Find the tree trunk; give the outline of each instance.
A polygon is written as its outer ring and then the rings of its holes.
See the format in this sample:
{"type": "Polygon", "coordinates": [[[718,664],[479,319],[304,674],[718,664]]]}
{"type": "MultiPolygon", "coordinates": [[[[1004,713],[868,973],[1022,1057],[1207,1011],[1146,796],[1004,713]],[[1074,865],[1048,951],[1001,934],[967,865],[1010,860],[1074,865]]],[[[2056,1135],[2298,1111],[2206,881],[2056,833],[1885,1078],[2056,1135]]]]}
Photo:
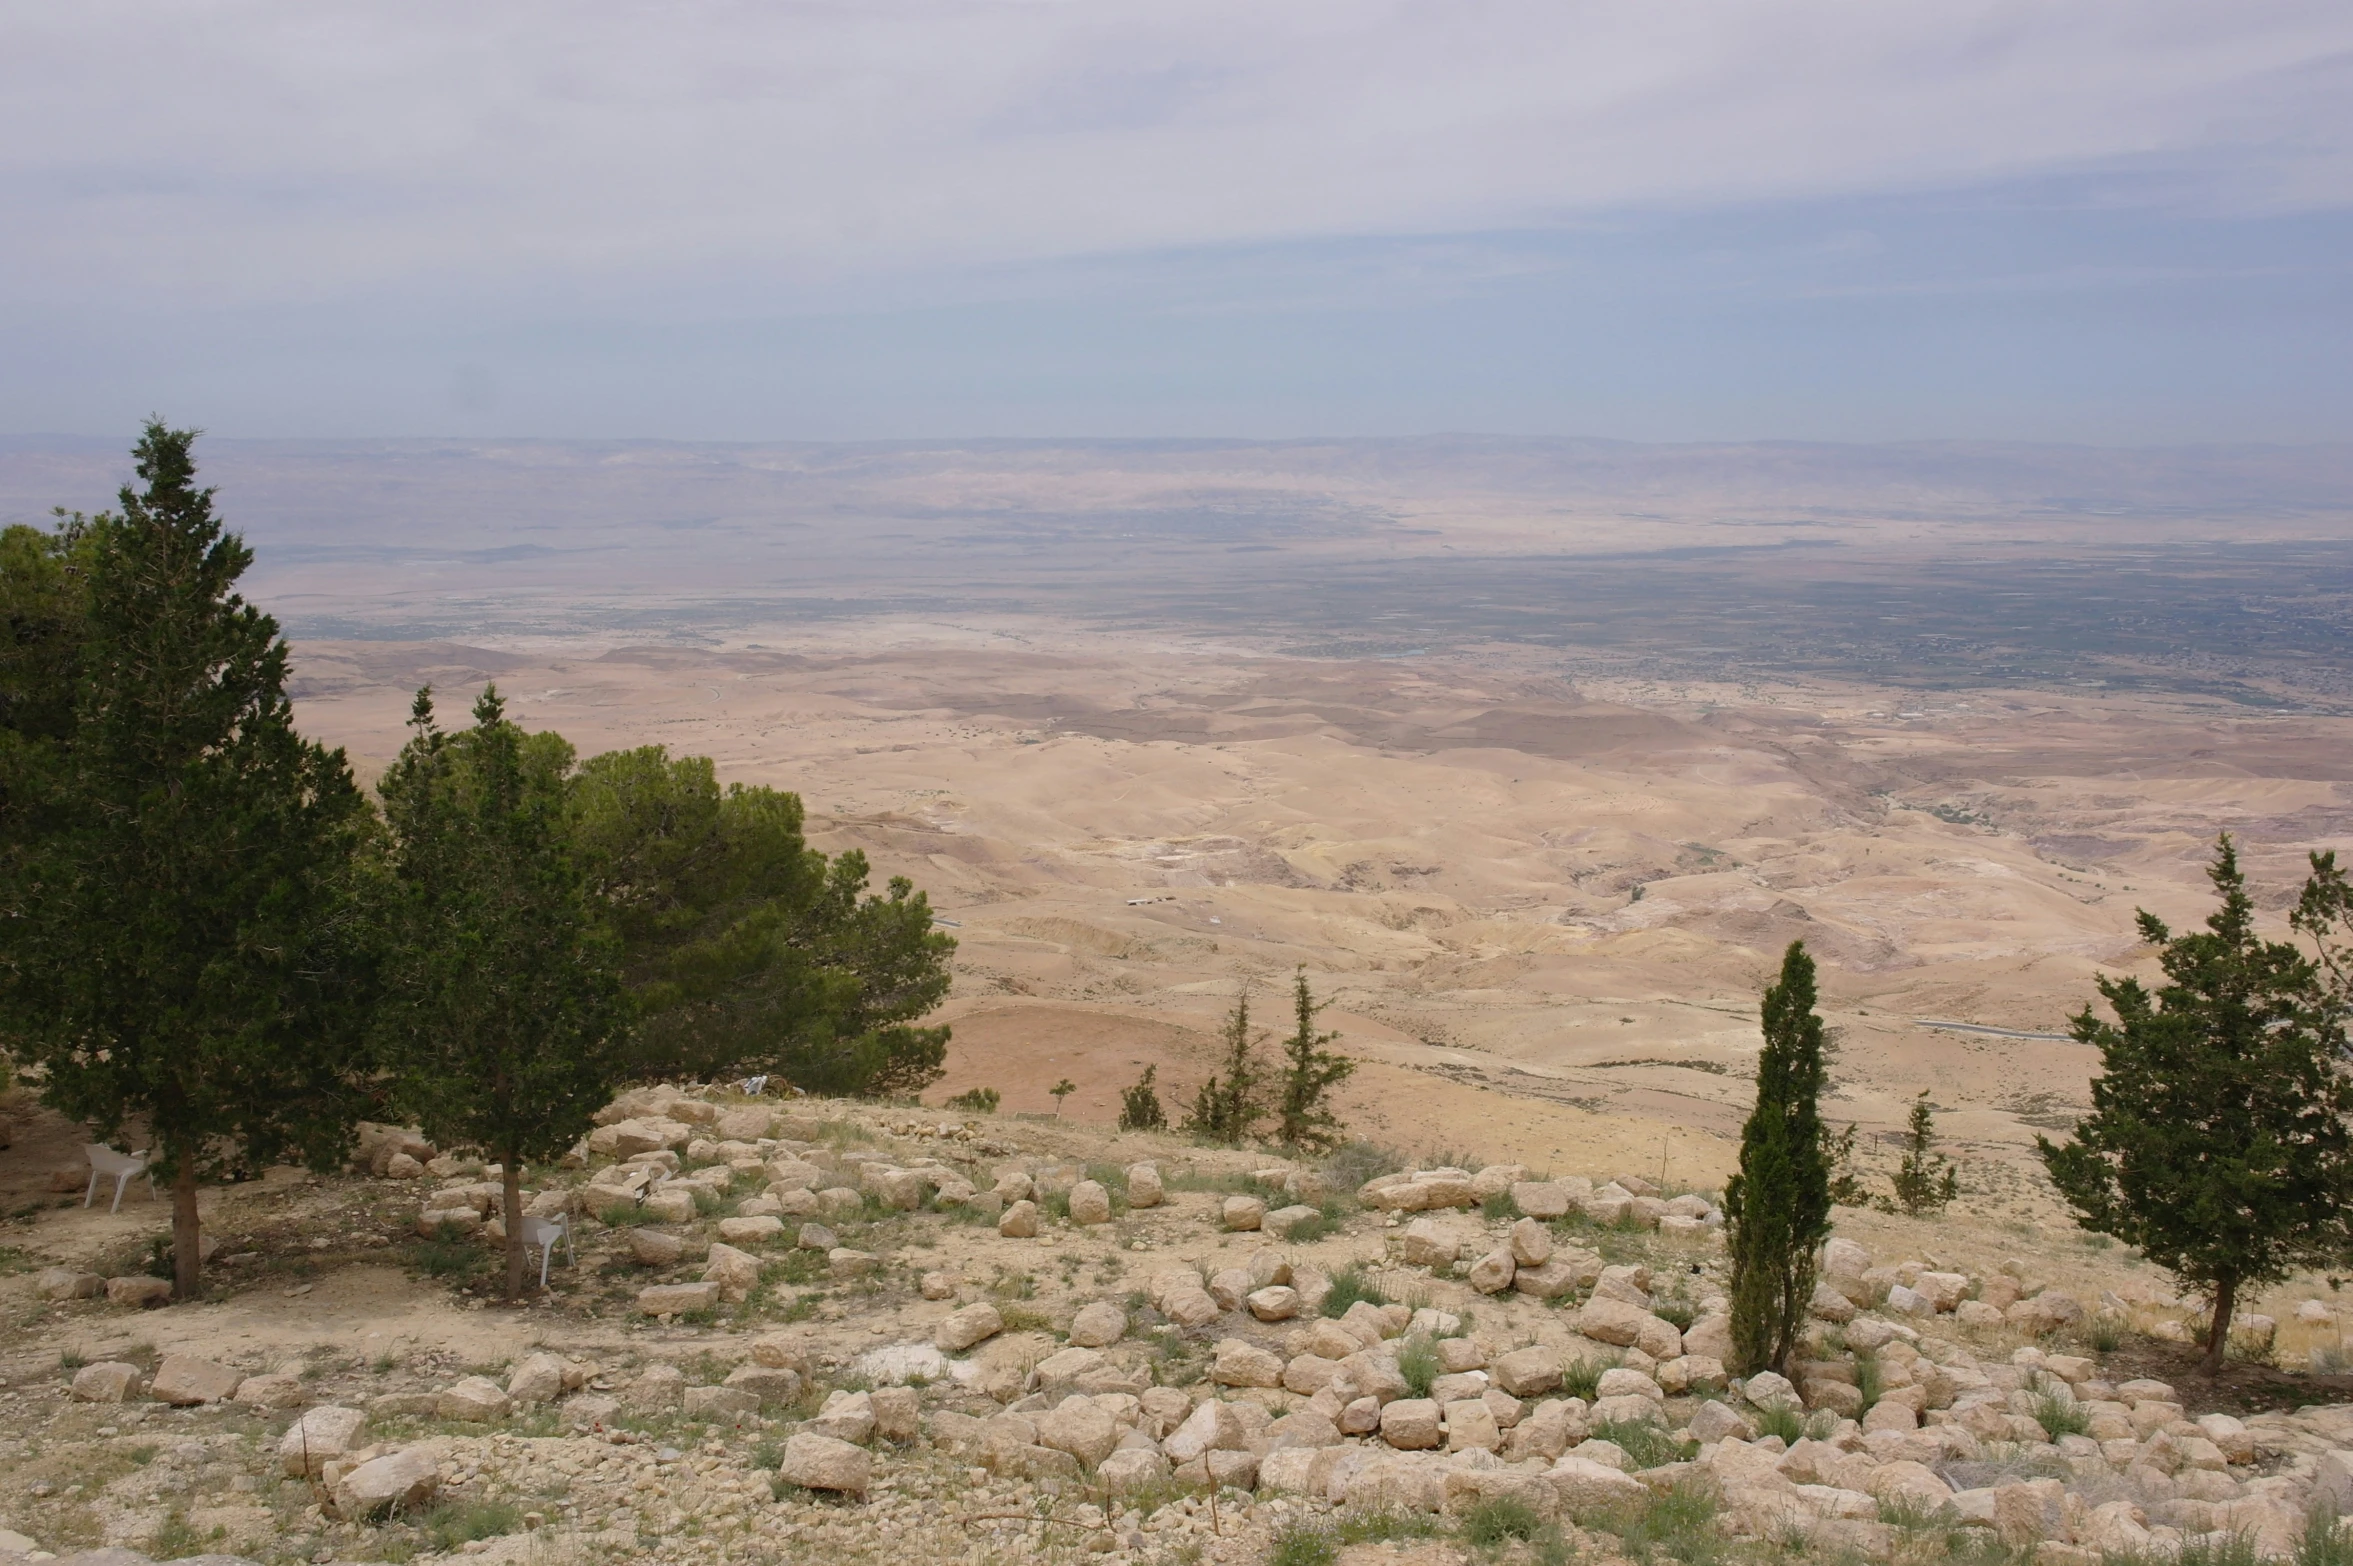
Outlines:
{"type": "Polygon", "coordinates": [[[520,1160],[511,1152],[503,1159],[503,1219],[505,1230],[505,1298],[510,1301],[520,1299],[524,1288],[528,1251],[522,1231],[522,1205],[520,1193],[520,1160]]]}
{"type": "Polygon", "coordinates": [[[174,1165],[173,1186],[173,1222],[174,1298],[184,1300],[195,1298],[200,1288],[201,1241],[194,1148],[180,1147],[170,1150],[174,1165]]]}
{"type": "Polygon", "coordinates": [[[2237,1280],[2235,1274],[2226,1274],[2216,1280],[2213,1310],[2209,1336],[2200,1370],[2208,1376],[2219,1375],[2223,1368],[2231,1323],[2234,1312],[2237,1280]]]}

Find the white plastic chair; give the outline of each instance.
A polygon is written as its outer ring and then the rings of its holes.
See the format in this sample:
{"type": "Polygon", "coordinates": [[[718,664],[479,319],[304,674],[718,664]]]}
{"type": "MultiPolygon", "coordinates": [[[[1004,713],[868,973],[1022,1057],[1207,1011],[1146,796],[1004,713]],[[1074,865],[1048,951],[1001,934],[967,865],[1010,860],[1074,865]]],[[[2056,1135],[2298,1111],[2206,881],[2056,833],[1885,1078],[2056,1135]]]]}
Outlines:
{"type": "Polygon", "coordinates": [[[530,1216],[522,1218],[522,1232],[525,1248],[540,1247],[543,1252],[540,1285],[544,1291],[548,1286],[548,1273],[554,1246],[560,1239],[567,1250],[568,1262],[577,1265],[568,1213],[552,1219],[530,1216]]]}
{"type": "Polygon", "coordinates": [[[148,1166],[146,1151],[124,1154],[102,1144],[86,1144],[85,1153],[92,1171],[83,1207],[89,1207],[101,1177],[112,1176],[116,1181],[116,1188],[110,1212],[118,1212],[124,1189],[130,1178],[146,1175],[149,1184],[151,1201],[159,1199],[148,1166]]]}

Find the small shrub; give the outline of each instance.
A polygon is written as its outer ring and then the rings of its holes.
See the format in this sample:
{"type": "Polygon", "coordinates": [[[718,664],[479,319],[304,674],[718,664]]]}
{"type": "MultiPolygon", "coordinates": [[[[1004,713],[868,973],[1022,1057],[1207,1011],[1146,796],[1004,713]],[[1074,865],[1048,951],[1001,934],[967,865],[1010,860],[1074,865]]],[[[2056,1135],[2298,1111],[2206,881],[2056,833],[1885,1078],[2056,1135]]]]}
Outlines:
{"type": "Polygon", "coordinates": [[[1290,1241],[1302,1244],[1322,1239],[1340,1230],[1345,1221],[1345,1216],[1336,1202],[1327,1201],[1316,1213],[1293,1223],[1283,1237],[1290,1241]]]}
{"type": "Polygon", "coordinates": [[[1697,1444],[1680,1439],[1657,1422],[1645,1420],[1601,1421],[1590,1431],[1593,1437],[1610,1441],[1622,1449],[1637,1469],[1651,1468],[1689,1459],[1697,1450],[1697,1444]]]}
{"type": "Polygon", "coordinates": [[[1512,1194],[1507,1190],[1484,1199],[1481,1205],[1482,1216],[1489,1221],[1513,1221],[1524,1216],[1512,1194]]]}
{"type": "Polygon", "coordinates": [[[1398,1367],[1414,1399],[1427,1398],[1435,1380],[1443,1371],[1433,1341],[1418,1333],[1406,1339],[1400,1346],[1397,1356],[1398,1367]]]}
{"type": "Polygon", "coordinates": [[[1000,1090],[990,1087],[977,1087],[945,1099],[942,1107],[951,1110],[975,1113],[996,1113],[1001,1100],[1000,1090]]]}
{"type": "Polygon", "coordinates": [[[597,1215],[599,1222],[609,1228],[624,1228],[649,1225],[656,1221],[652,1214],[634,1203],[614,1203],[603,1208],[597,1215]]]}
{"type": "Polygon", "coordinates": [[[1638,1562],[1675,1561],[1687,1566],[1708,1566],[1727,1557],[1726,1543],[1716,1528],[1717,1503],[1714,1493],[1702,1484],[1686,1483],[1654,1498],[1630,1516],[1620,1519],[1612,1530],[1618,1532],[1626,1553],[1638,1562]]]}
{"type": "Polygon", "coordinates": [[[1675,1326],[1680,1331],[1688,1330],[1696,1319],[1696,1307],[1687,1297],[1673,1296],[1659,1299],[1654,1302],[1653,1314],[1675,1326]]]}
{"type": "Polygon", "coordinates": [[[87,1365],[89,1361],[85,1355],[77,1350],[68,1349],[60,1352],[59,1360],[61,1369],[68,1372],[77,1371],[87,1365]]]}
{"type": "Polygon", "coordinates": [[[1758,1411],[1752,1419],[1759,1437],[1776,1436],[1781,1438],[1786,1446],[1792,1446],[1807,1434],[1807,1421],[1802,1411],[1793,1404],[1785,1401],[1778,1401],[1758,1411]]]}
{"type": "Polygon", "coordinates": [[[2330,1508],[2316,1505],[2309,1516],[2292,1558],[2295,1566],[2353,1566],[2353,1526],[2342,1523],[2330,1508]]]}
{"type": "Polygon", "coordinates": [[[2339,1374],[2353,1369],[2353,1349],[2342,1343],[2318,1345],[2309,1351],[2308,1360],[2310,1371],[2323,1374],[2339,1374]]]}
{"type": "Polygon", "coordinates": [[[1118,1121],[1119,1129],[1123,1131],[1164,1130],[1167,1123],[1165,1108],[1156,1094],[1156,1063],[1147,1065],[1141,1077],[1136,1083],[1122,1091],[1122,1105],[1118,1121]]]}
{"type": "Polygon", "coordinates": [[[1340,1542],[1329,1528],[1311,1521],[1293,1520],[1285,1524],[1274,1536],[1267,1566],[1330,1566],[1339,1558],[1340,1542]]]}
{"type": "Polygon", "coordinates": [[[489,1500],[452,1500],[439,1503],[418,1517],[415,1523],[435,1550],[444,1553],[457,1550],[465,1543],[512,1533],[521,1526],[521,1512],[509,1502],[489,1500]]]}
{"type": "Polygon", "coordinates": [[[1462,1537],[1471,1545],[1483,1547],[1498,1546],[1508,1541],[1532,1541],[1543,1528],[1542,1520],[1532,1508],[1516,1497],[1499,1496],[1483,1500],[1472,1506],[1462,1520],[1462,1537]]]}
{"type": "Polygon", "coordinates": [[[1045,1313],[1034,1308],[1007,1304],[999,1307],[999,1313],[1005,1332],[1014,1333],[1051,1330],[1051,1318],[1045,1313]]]}
{"type": "Polygon", "coordinates": [[[1863,1411],[1867,1413],[1884,1394],[1884,1374],[1874,1354],[1858,1353],[1855,1360],[1856,1383],[1862,1402],[1863,1411]]]}
{"type": "Polygon", "coordinates": [[[2089,1415],[2073,1398],[2045,1383],[2032,1395],[2032,1416],[2054,1443],[2064,1435],[2082,1435],[2088,1430],[2089,1415]]]}
{"type": "Polygon", "coordinates": [[[1343,1544],[1396,1542],[1434,1537],[1440,1530],[1439,1520],[1427,1513],[1382,1507],[1343,1515],[1337,1532],[1343,1544]]]}
{"type": "Polygon", "coordinates": [[[2126,1322],[2114,1313],[2102,1313],[2092,1318],[2087,1330],[2087,1340],[2096,1353],[2103,1355],[2114,1353],[2122,1345],[2126,1331],[2126,1322]]]}
{"type": "Polygon", "coordinates": [[[1331,1290],[1322,1305],[1322,1316],[1334,1319],[1344,1316],[1350,1307],[1360,1302],[1378,1306],[1388,1304],[1388,1296],[1368,1274],[1360,1263],[1350,1261],[1331,1276],[1331,1290]]]}
{"type": "Polygon", "coordinates": [[[1358,1140],[1346,1143],[1326,1156],[1317,1167],[1335,1190],[1353,1193],[1370,1180],[1405,1169],[1406,1161],[1395,1151],[1371,1142],[1358,1140]]]}
{"type": "Polygon", "coordinates": [[[1582,1399],[1591,1404],[1598,1396],[1598,1384],[1605,1371],[1617,1367],[1620,1361],[1616,1355],[1603,1358],[1582,1358],[1564,1363],[1563,1371],[1563,1388],[1565,1395],[1582,1399]]]}

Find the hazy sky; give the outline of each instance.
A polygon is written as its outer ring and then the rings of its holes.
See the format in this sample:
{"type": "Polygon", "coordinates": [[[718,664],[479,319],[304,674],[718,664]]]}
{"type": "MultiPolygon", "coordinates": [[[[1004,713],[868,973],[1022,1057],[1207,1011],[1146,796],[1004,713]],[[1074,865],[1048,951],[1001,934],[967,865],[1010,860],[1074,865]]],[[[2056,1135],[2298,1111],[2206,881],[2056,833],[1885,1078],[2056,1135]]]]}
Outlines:
{"type": "Polygon", "coordinates": [[[728,439],[1046,434],[1295,434],[1478,430],[1661,438],[1995,436],[2126,442],[2346,439],[2353,413],[2353,5],[2346,0],[1451,0],[855,1],[546,0],[46,0],[0,13],[0,430],[123,435],[150,409],[227,434],[632,435],[728,439]]]}

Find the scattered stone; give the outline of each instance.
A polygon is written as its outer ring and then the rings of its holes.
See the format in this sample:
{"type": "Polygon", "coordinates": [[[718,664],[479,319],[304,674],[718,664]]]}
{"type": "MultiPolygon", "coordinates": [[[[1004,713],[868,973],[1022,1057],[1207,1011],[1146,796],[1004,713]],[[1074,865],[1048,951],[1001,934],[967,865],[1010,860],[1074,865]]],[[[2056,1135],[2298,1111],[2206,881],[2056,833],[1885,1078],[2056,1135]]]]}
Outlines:
{"type": "Polygon", "coordinates": [[[439,1487],[439,1469],[429,1452],[413,1448],[377,1458],[359,1465],[336,1480],[332,1488],[332,1504],[337,1515],[345,1521],[360,1522],[391,1511],[409,1512],[420,1508],[434,1497],[439,1487]]]}
{"type": "Polygon", "coordinates": [[[1133,1209],[1157,1207],[1165,1200],[1163,1181],[1155,1164],[1139,1163],[1128,1168],[1126,1175],[1128,1205],[1133,1209]]]}
{"type": "Polygon", "coordinates": [[[957,1310],[942,1320],[934,1330],[933,1344],[944,1353],[960,1354],[1004,1330],[1002,1317],[994,1305],[982,1302],[957,1310]]]}
{"type": "Polygon", "coordinates": [[[1112,1218],[1112,1208],[1108,1190],[1097,1181],[1089,1179],[1075,1182],[1068,1197],[1070,1217],[1073,1224],[1080,1226],[1095,1226],[1109,1223],[1112,1218]]]}
{"type": "Polygon", "coordinates": [[[1118,1343],[1127,1331],[1128,1317],[1118,1305],[1105,1301],[1098,1301],[1083,1307],[1073,1316],[1068,1339],[1076,1347],[1103,1348],[1118,1343]]]}
{"type": "Polygon", "coordinates": [[[639,1265],[661,1267],[675,1265],[684,1257],[686,1243],[679,1236],[656,1229],[640,1226],[629,1229],[629,1242],[632,1259],[639,1265]]]}
{"type": "Polygon", "coordinates": [[[243,1377],[242,1373],[195,1356],[171,1353],[159,1362],[148,1393],[157,1400],[177,1406],[191,1406],[225,1401],[233,1397],[243,1377]]]}
{"type": "Polygon", "coordinates": [[[735,1245],[770,1243],[783,1233],[784,1225],[780,1216],[737,1216],[722,1219],[717,1226],[720,1239],[735,1245]]]}
{"type": "Polygon", "coordinates": [[[1257,1231],[1262,1227],[1267,1211],[1267,1204],[1260,1198],[1243,1195],[1227,1197],[1222,1207],[1222,1225],[1227,1231],[1244,1232],[1257,1231]]]}
{"type": "Polygon", "coordinates": [[[1473,1264],[1467,1275],[1470,1286],[1478,1293],[1492,1295],[1510,1289],[1517,1271],[1512,1252],[1509,1248],[1500,1248],[1486,1254],[1473,1264]]]}
{"type": "Polygon", "coordinates": [[[1402,1398],[1390,1402],[1383,1407],[1380,1420],[1380,1436],[1389,1446],[1402,1450],[1421,1450],[1437,1448],[1443,1441],[1440,1405],[1428,1399],[1402,1398]]]}
{"type": "Polygon", "coordinates": [[[1033,1201],[1023,1198],[1008,1205],[999,1221],[998,1230],[1001,1237],[1025,1239],[1035,1238],[1039,1231],[1039,1210],[1033,1201]]]}
{"type": "Polygon", "coordinates": [[[245,1377],[239,1384],[232,1400],[241,1405],[269,1410],[282,1410],[302,1407],[309,1399],[300,1377],[290,1374],[275,1373],[245,1377]]]}
{"type": "Polygon", "coordinates": [[[864,1495],[871,1482],[871,1456],[857,1445],[803,1429],[789,1437],[777,1475],[785,1482],[809,1489],[864,1495]]]}
{"type": "Polygon", "coordinates": [[[651,1286],[638,1292],[637,1310],[644,1315],[676,1315],[715,1309],[721,1300],[721,1286],[716,1281],[651,1286]]]}
{"type": "Polygon", "coordinates": [[[729,1421],[758,1412],[762,1399],[757,1392],[745,1386],[724,1384],[716,1386],[691,1386],[684,1389],[682,1401],[683,1412],[690,1418],[729,1421]]]}
{"type": "Polygon", "coordinates": [[[287,1430],[278,1444],[282,1470],[287,1478],[301,1479],[317,1477],[328,1462],[343,1459],[351,1450],[367,1418],[360,1410],[334,1405],[321,1405],[307,1410],[287,1430]]]}
{"type": "Polygon", "coordinates": [[[1237,1387],[1280,1387],[1282,1380],[1284,1365],[1278,1356],[1243,1339],[1227,1338],[1217,1343],[1210,1378],[1219,1385],[1237,1387]]]}
{"type": "Polygon", "coordinates": [[[137,1308],[152,1308],[167,1304],[171,1298],[173,1285],[170,1281],[145,1275],[135,1275],[106,1279],[105,1294],[110,1303],[137,1308]]]}
{"type": "Polygon", "coordinates": [[[106,1280],[98,1274],[62,1267],[48,1267],[37,1274],[34,1283],[35,1294],[44,1300],[59,1301],[94,1298],[105,1290],[106,1280]]]}
{"type": "Polygon", "coordinates": [[[88,1402],[123,1403],[139,1389],[141,1374],[137,1366],[119,1362],[99,1362],[83,1366],[75,1373],[71,1385],[71,1395],[74,1400],[88,1402]]]}
{"type": "Polygon", "coordinates": [[[473,1376],[461,1380],[439,1394],[436,1406],[437,1416],[446,1420],[485,1423],[503,1419],[511,1409],[513,1401],[499,1385],[485,1377],[473,1376]]]}
{"type": "Polygon", "coordinates": [[[536,1353],[526,1357],[516,1366],[505,1389],[507,1395],[514,1403],[527,1406],[554,1402],[565,1392],[566,1368],[563,1360],[549,1353],[536,1353]]]}

